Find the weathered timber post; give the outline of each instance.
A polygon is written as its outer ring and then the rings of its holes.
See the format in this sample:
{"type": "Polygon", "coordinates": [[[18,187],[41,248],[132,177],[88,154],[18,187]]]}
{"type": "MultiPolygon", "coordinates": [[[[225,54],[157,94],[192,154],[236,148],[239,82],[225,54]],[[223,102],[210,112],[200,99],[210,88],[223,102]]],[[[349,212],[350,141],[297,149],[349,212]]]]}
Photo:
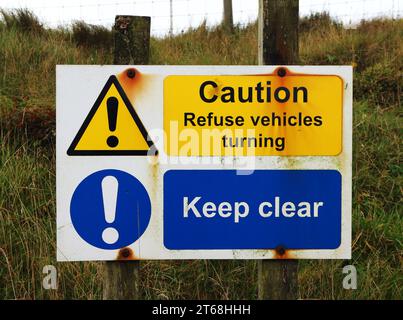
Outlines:
{"type": "Polygon", "coordinates": [[[114,39],[115,43],[114,52],[114,64],[134,64],[143,65],[148,64],[149,60],[150,44],[150,29],[151,19],[150,17],[130,16],[116,16],[114,30],[114,39]]]}
{"type": "MultiPolygon", "coordinates": [[[[127,16],[116,16],[114,30],[115,47],[114,48],[114,64],[148,64],[149,60],[150,32],[151,17],[127,16]]],[[[104,276],[103,299],[108,300],[133,300],[139,298],[139,273],[140,265],[139,261],[105,261],[104,276]]]]}
{"type": "Polygon", "coordinates": [[[139,270],[140,266],[139,261],[105,261],[104,275],[103,300],[134,300],[139,299],[139,270]]]}
{"type": "MultiPolygon", "coordinates": [[[[258,39],[258,60],[260,65],[290,65],[298,63],[298,33],[299,11],[299,0],[259,0],[258,39]]],[[[279,299],[297,299],[298,295],[298,260],[289,260],[281,259],[279,260],[263,260],[259,261],[258,276],[258,295],[259,299],[270,299],[274,300],[279,299]]]]}
{"type": "Polygon", "coordinates": [[[232,0],[223,0],[223,25],[225,28],[227,30],[231,32],[233,31],[233,17],[232,0]]]}

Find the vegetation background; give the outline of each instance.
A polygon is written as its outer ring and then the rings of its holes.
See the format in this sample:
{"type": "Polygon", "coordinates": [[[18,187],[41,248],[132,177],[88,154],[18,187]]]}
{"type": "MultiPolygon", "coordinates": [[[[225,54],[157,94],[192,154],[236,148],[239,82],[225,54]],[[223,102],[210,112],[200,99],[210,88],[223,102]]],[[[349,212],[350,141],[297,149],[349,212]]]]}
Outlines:
{"type": "MultiPolygon", "coordinates": [[[[1,11],[0,28],[0,299],[98,299],[102,297],[102,265],[98,263],[56,263],[55,188],[55,64],[112,64],[113,39],[110,30],[76,21],[71,28],[46,29],[30,11],[18,10],[9,12],[1,11]],[[59,271],[58,290],[43,290],[42,285],[42,267],[49,264],[55,265],[59,271]]],[[[354,65],[354,75],[353,249],[351,261],[307,260],[300,261],[300,299],[403,299],[402,252],[402,172],[401,141],[402,133],[401,106],[403,30],[403,19],[393,20],[381,19],[361,22],[355,29],[347,29],[324,13],[303,18],[300,23],[300,64],[354,65]],[[358,290],[344,290],[342,286],[342,267],[346,264],[354,264],[358,271],[358,290]]],[[[257,299],[257,261],[143,261],[141,271],[141,289],[143,298],[170,299],[257,299]]],[[[199,27],[168,38],[151,38],[151,64],[232,64],[257,65],[257,23],[242,28],[237,26],[233,34],[229,34],[221,27],[208,28],[205,23],[199,27]]]]}

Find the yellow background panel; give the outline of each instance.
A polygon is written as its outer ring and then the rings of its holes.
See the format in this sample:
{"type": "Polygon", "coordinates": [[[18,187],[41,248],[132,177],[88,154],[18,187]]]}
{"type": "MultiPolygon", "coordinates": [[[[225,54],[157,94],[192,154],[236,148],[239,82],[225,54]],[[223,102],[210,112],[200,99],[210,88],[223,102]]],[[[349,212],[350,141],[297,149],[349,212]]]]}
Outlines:
{"type": "MultiPolygon", "coordinates": [[[[164,146],[167,154],[173,156],[200,156],[245,155],[268,156],[273,155],[308,156],[337,155],[342,151],[342,115],[343,99],[342,92],[343,81],[339,76],[303,75],[290,75],[283,78],[271,75],[243,76],[185,76],[167,76],[164,81],[164,128],[166,135],[164,146]],[[235,102],[223,103],[220,99],[221,89],[226,86],[234,88],[237,93],[238,88],[255,87],[260,81],[265,89],[267,81],[271,81],[270,87],[273,93],[276,88],[282,86],[288,88],[292,94],[289,102],[279,103],[272,98],[272,102],[251,102],[241,103],[236,98],[235,102]],[[270,116],[273,112],[282,117],[285,112],[287,117],[296,116],[301,112],[303,116],[320,116],[322,120],[322,126],[288,126],[271,125],[265,126],[261,124],[254,126],[249,117],[270,116]],[[243,116],[245,121],[244,125],[240,126],[217,127],[213,125],[197,126],[184,126],[184,116],[186,112],[191,112],[198,116],[207,116],[211,111],[216,116],[243,116]],[[285,142],[283,150],[276,150],[275,146],[261,147],[223,147],[222,136],[233,137],[270,137],[274,139],[284,136],[285,142]],[[205,88],[206,96],[215,94],[219,97],[215,102],[209,103],[202,101],[199,92],[201,84],[205,81],[214,81],[219,87],[215,89],[211,86],[205,88]],[[306,87],[308,92],[308,101],[304,104],[301,91],[295,104],[292,100],[293,87],[306,87]],[[211,129],[215,138],[211,138],[211,129]]],[[[266,90],[261,96],[266,97],[266,90]]]]}

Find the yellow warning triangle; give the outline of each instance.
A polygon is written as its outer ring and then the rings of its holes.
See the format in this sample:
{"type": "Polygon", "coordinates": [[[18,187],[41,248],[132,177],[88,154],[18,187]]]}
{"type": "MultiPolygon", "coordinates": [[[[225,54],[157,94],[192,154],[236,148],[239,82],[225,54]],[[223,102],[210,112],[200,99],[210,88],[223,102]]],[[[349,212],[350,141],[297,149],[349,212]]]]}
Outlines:
{"type": "Polygon", "coordinates": [[[66,153],[72,156],[77,155],[145,155],[150,154],[155,155],[157,151],[154,145],[142,123],[120,84],[115,76],[111,76],[104,87],[66,153]]]}

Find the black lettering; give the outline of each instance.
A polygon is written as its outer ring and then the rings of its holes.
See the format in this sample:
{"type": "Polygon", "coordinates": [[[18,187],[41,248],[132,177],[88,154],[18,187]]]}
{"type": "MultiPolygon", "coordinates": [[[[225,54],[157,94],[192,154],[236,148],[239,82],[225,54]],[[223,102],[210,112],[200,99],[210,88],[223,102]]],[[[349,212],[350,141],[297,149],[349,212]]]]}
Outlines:
{"type": "Polygon", "coordinates": [[[211,86],[214,88],[216,88],[219,86],[213,81],[206,81],[201,84],[199,92],[201,98],[204,102],[211,103],[217,100],[217,96],[215,93],[210,99],[205,96],[205,87],[210,85],[211,86]]]}
{"type": "Polygon", "coordinates": [[[285,138],[283,137],[279,137],[277,138],[276,138],[275,142],[276,148],[274,148],[278,151],[283,151],[285,146],[285,138]]]}
{"type": "Polygon", "coordinates": [[[264,126],[266,126],[270,125],[270,117],[266,116],[263,116],[261,119],[261,124],[264,126]]]}
{"type": "Polygon", "coordinates": [[[235,119],[235,124],[238,126],[243,126],[244,124],[244,118],[241,116],[237,116],[235,119]]]}
{"type": "Polygon", "coordinates": [[[195,114],[193,113],[184,113],[184,125],[186,126],[189,124],[186,122],[190,121],[193,126],[196,126],[196,123],[193,121],[195,117],[195,114]]]}
{"type": "Polygon", "coordinates": [[[200,126],[204,126],[206,123],[206,118],[202,116],[199,116],[197,119],[197,124],[200,126]]]}
{"type": "Polygon", "coordinates": [[[225,119],[225,125],[228,126],[232,126],[234,123],[233,117],[231,116],[226,116],[225,119]]]}
{"type": "Polygon", "coordinates": [[[304,125],[307,126],[311,126],[312,122],[312,118],[310,116],[306,116],[305,118],[304,116],[304,125]]]}
{"type": "Polygon", "coordinates": [[[308,100],[308,92],[306,87],[294,87],[293,90],[293,102],[298,102],[298,92],[301,91],[302,91],[303,97],[303,101],[305,104],[308,100]]]}
{"type": "Polygon", "coordinates": [[[266,100],[267,102],[271,102],[271,81],[267,81],[267,85],[266,100]]]}
{"type": "Polygon", "coordinates": [[[290,116],[288,120],[289,125],[292,126],[296,126],[297,124],[297,117],[295,116],[290,116]],[[295,121],[292,121],[293,120],[295,121]]]}
{"type": "Polygon", "coordinates": [[[238,89],[239,101],[242,103],[249,102],[253,102],[253,92],[252,87],[247,87],[247,98],[244,98],[243,95],[244,91],[245,91],[243,87],[239,87],[238,89]]]}
{"type": "Polygon", "coordinates": [[[263,87],[260,81],[256,86],[255,88],[257,95],[257,102],[262,103],[264,102],[264,99],[262,99],[262,95],[263,87]]]}
{"type": "Polygon", "coordinates": [[[315,116],[314,119],[314,125],[317,126],[321,126],[322,124],[322,117],[320,116],[315,116]]]}
{"type": "Polygon", "coordinates": [[[224,87],[222,90],[222,92],[228,91],[228,93],[223,93],[221,96],[221,101],[225,103],[230,102],[235,102],[235,98],[234,89],[231,87],[224,87]],[[227,97],[228,95],[228,99],[227,97]]]}
{"type": "Polygon", "coordinates": [[[260,116],[258,116],[255,118],[254,116],[250,116],[252,123],[254,126],[257,126],[259,122],[260,116]]]}
{"type": "Polygon", "coordinates": [[[274,94],[275,100],[281,103],[287,102],[288,101],[290,97],[290,93],[288,89],[285,87],[279,87],[275,90],[274,94]],[[281,98],[280,95],[280,91],[286,92],[285,93],[285,97],[281,98]]]}

